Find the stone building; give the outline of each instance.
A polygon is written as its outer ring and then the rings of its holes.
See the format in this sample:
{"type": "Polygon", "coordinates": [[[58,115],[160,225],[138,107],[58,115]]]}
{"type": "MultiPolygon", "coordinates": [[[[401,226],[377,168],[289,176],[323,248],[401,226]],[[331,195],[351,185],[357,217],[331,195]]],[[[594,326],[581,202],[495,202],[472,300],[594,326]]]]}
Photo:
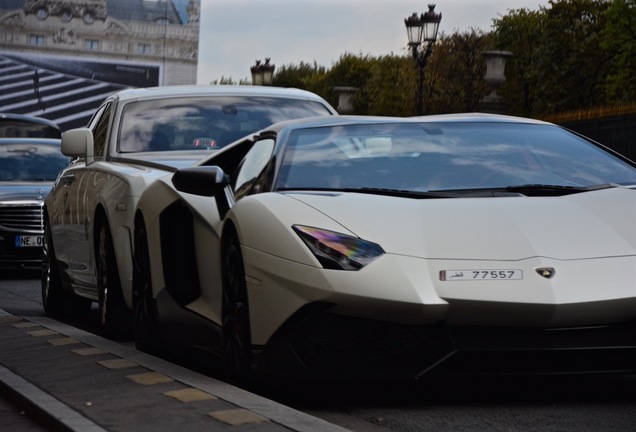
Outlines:
{"type": "Polygon", "coordinates": [[[42,116],[58,122],[62,127],[80,124],[108,94],[125,87],[155,86],[196,83],[196,77],[199,36],[200,0],[0,0],[0,111],[42,116]]]}

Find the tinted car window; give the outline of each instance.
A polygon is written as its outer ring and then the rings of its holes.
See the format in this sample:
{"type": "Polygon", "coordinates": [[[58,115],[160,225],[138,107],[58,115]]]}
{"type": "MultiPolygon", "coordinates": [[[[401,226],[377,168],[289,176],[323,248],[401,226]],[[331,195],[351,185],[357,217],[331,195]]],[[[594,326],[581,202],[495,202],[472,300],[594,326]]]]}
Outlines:
{"type": "Polygon", "coordinates": [[[425,191],[462,189],[501,188],[533,184],[579,187],[587,187],[610,183],[636,185],[636,168],[589,141],[554,125],[487,123],[456,123],[422,123],[350,125],[299,130],[292,133],[284,157],[277,186],[281,188],[377,188],[410,191],[425,191]]]}
{"type": "Polygon", "coordinates": [[[103,108],[102,113],[95,127],[93,132],[94,146],[94,156],[97,158],[104,158],[105,154],[107,134],[112,106],[112,103],[106,103],[103,108]]]}
{"type": "Polygon", "coordinates": [[[328,109],[321,103],[314,101],[269,97],[196,97],[134,102],[125,105],[119,137],[119,152],[135,152],[183,150],[199,149],[204,150],[221,148],[230,143],[276,122],[296,118],[329,114],[328,109]]]}
{"type": "Polygon", "coordinates": [[[0,181],[54,181],[61,170],[67,166],[69,159],[61,153],[59,145],[29,142],[27,143],[0,143],[0,181]]]}
{"type": "Polygon", "coordinates": [[[247,154],[241,163],[237,171],[233,176],[233,184],[235,196],[237,200],[243,196],[250,193],[257,193],[262,190],[262,186],[258,180],[265,169],[270,162],[274,148],[275,143],[273,139],[265,139],[256,142],[247,154]]]}
{"type": "Polygon", "coordinates": [[[61,138],[61,130],[46,120],[37,118],[19,117],[14,118],[7,115],[0,115],[0,138],[61,138]]]}

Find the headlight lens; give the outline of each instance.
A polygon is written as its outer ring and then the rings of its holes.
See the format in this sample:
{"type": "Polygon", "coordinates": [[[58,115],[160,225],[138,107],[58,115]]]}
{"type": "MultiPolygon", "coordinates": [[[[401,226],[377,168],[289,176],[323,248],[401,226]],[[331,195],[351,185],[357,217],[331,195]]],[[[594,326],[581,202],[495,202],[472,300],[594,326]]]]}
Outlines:
{"type": "Polygon", "coordinates": [[[292,227],[309,248],[325,269],[350,270],[358,270],[362,268],[384,253],[383,249],[377,244],[355,237],[331,231],[310,227],[295,225],[292,227]]]}

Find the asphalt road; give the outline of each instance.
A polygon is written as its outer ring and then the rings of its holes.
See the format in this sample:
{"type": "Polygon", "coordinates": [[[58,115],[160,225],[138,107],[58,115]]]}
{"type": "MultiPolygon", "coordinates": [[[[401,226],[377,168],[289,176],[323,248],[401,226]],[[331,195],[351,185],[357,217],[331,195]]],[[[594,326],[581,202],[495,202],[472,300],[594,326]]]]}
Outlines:
{"type": "MultiPolygon", "coordinates": [[[[537,379],[459,379],[442,382],[428,382],[412,385],[375,382],[332,382],[262,385],[250,390],[269,398],[356,432],[401,431],[479,431],[596,432],[600,431],[631,432],[636,431],[636,376],[599,376],[595,377],[548,377],[537,379]]],[[[38,275],[6,274],[0,281],[0,308],[15,315],[28,316],[42,316],[38,275]]],[[[96,331],[96,319],[94,315],[74,324],[86,331],[96,331]]],[[[131,341],[119,341],[130,346],[131,341]]],[[[204,372],[214,374],[214,370],[204,372]]]]}

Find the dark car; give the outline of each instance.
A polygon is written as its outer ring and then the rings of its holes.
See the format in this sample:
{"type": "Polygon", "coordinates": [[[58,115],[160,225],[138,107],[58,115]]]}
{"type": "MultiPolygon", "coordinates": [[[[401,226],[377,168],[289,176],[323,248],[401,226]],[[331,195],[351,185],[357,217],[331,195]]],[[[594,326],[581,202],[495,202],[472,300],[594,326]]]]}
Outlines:
{"type": "Polygon", "coordinates": [[[0,138],[0,268],[28,268],[39,269],[41,265],[43,227],[42,213],[44,199],[49,192],[58,174],[68,163],[69,159],[62,154],[60,148],[60,139],[52,138],[0,138]]]}
{"type": "Polygon", "coordinates": [[[61,139],[61,130],[57,124],[50,120],[34,116],[10,113],[0,113],[0,138],[50,138],[61,139]]]}

